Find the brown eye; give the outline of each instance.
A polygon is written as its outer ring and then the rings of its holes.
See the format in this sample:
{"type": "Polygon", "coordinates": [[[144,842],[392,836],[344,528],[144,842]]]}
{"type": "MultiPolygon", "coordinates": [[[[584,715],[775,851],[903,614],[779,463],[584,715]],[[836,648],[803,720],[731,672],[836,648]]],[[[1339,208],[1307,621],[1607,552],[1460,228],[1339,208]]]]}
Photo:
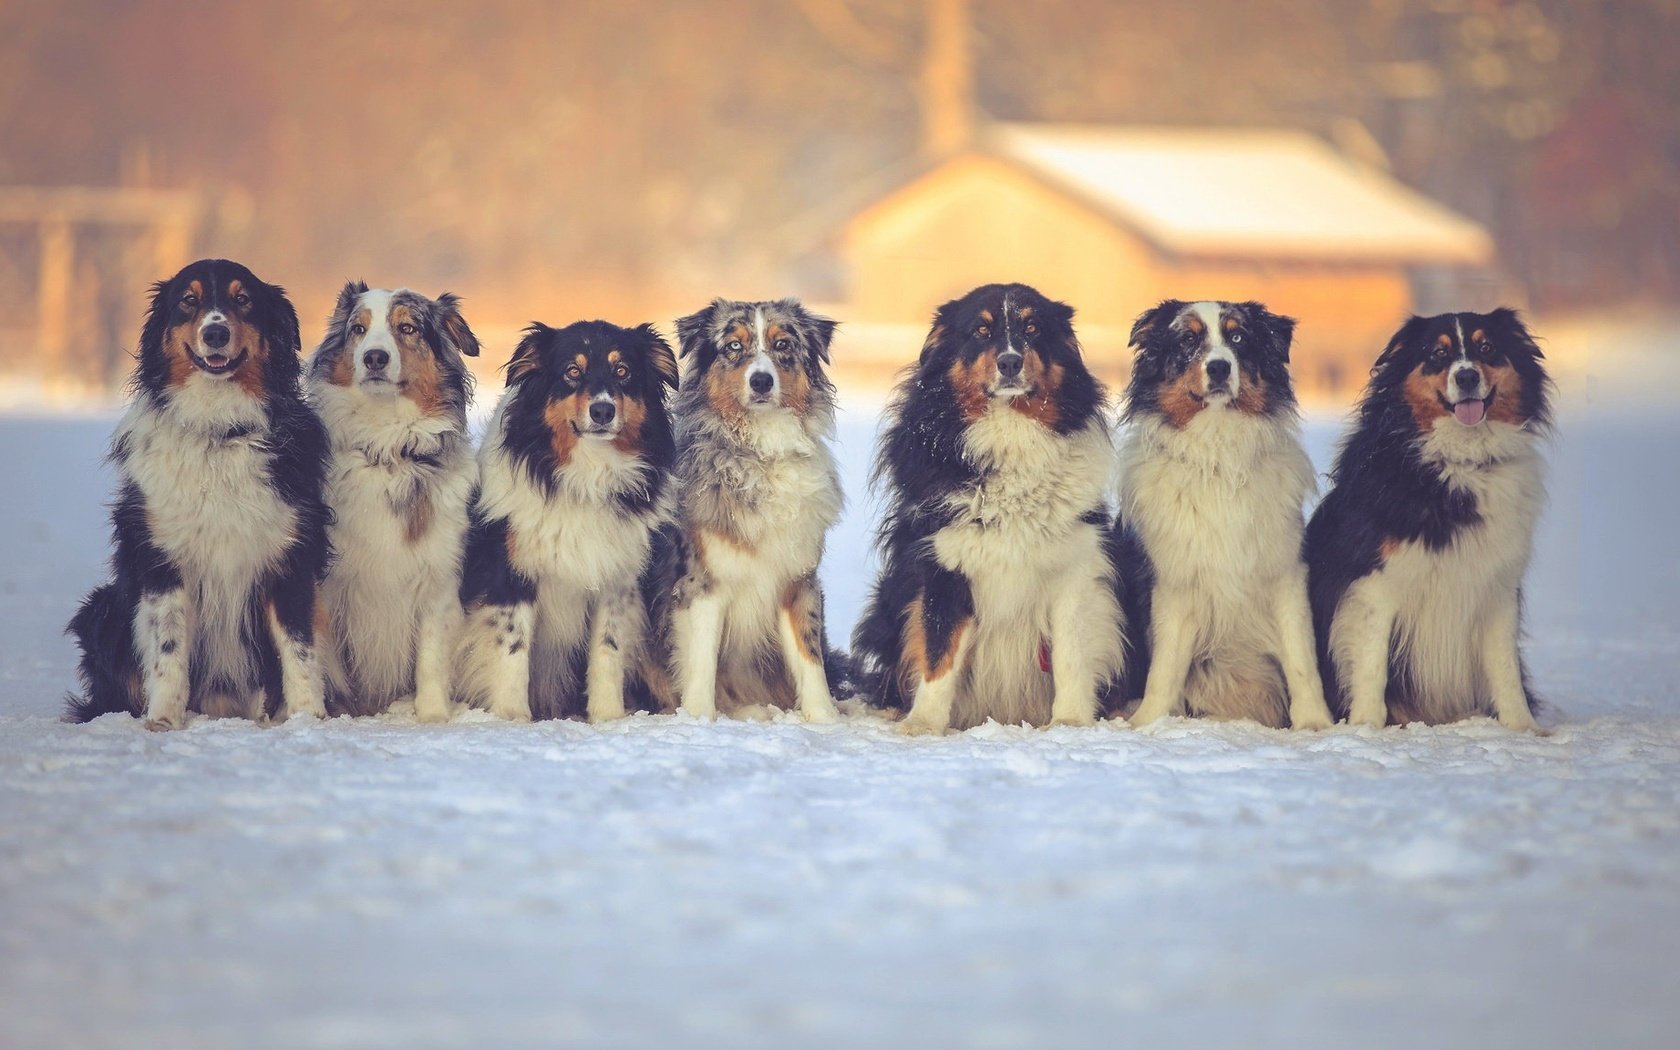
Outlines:
{"type": "Polygon", "coordinates": [[[785,338],[780,338],[774,344],[774,349],[779,352],[786,353],[791,349],[791,341],[785,338]]]}
{"type": "Polygon", "coordinates": [[[578,365],[574,364],[566,369],[564,374],[568,380],[575,382],[582,378],[583,371],[578,365]]]}
{"type": "Polygon", "coordinates": [[[181,305],[188,308],[196,308],[199,304],[199,298],[195,295],[188,293],[181,298],[181,305]]]}
{"type": "Polygon", "coordinates": [[[399,326],[399,332],[406,336],[412,336],[416,334],[418,330],[414,323],[406,322],[399,326]]]}
{"type": "Polygon", "coordinates": [[[979,338],[985,338],[990,336],[991,332],[990,325],[979,325],[975,330],[975,336],[979,338]]]}
{"type": "Polygon", "coordinates": [[[626,380],[630,374],[629,368],[624,363],[618,363],[614,369],[614,374],[618,380],[626,380]]]}
{"type": "Polygon", "coordinates": [[[234,301],[236,305],[242,308],[247,307],[251,304],[251,299],[248,294],[241,292],[234,297],[234,301]]]}
{"type": "Polygon", "coordinates": [[[367,329],[366,326],[359,323],[351,324],[350,330],[352,334],[359,337],[366,334],[367,329]]]}
{"type": "Polygon", "coordinates": [[[1037,333],[1038,327],[1035,322],[1028,321],[1025,326],[1024,330],[1027,335],[1033,335],[1037,333]]]}

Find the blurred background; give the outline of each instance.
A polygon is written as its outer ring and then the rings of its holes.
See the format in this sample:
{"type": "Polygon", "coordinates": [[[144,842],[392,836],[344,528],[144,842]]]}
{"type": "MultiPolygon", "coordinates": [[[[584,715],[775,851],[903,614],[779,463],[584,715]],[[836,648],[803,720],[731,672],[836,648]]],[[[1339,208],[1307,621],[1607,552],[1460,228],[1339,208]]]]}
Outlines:
{"type": "Polygon", "coordinates": [[[1102,372],[1123,375],[1127,322],[1159,296],[1259,298],[1301,319],[1296,365],[1308,398],[1345,400],[1405,313],[1515,303],[1562,331],[1584,319],[1650,318],[1680,297],[1680,9],[1674,0],[1299,0],[1165,4],[1080,0],[736,0],[591,3],[257,0],[236,5],[188,0],[0,0],[0,370],[15,405],[108,392],[128,369],[147,284],[198,255],[233,255],[293,292],[311,345],[343,279],[461,293],[486,344],[485,372],[504,362],[518,327],[532,318],[669,322],[714,296],[800,295],[847,323],[836,355],[850,382],[880,384],[915,355],[933,306],[983,280],[1025,280],[1079,308],[1086,345],[1102,372]]]}

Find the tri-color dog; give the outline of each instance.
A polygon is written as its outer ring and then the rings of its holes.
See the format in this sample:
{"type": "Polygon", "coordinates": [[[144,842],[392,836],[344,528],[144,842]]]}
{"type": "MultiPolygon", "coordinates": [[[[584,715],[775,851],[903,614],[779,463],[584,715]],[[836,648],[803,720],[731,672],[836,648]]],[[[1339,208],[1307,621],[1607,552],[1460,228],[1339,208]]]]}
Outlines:
{"type": "Polygon", "coordinates": [[[155,730],[181,727],[190,713],[253,718],[324,714],[322,674],[315,643],[318,587],[328,551],[322,486],[327,447],[325,432],[299,391],[299,331],[296,313],[281,288],[264,283],[241,264],[225,260],[200,260],[155,286],[140,341],[132,404],[117,429],[110,454],[121,483],[112,516],[115,545],[111,580],[89,594],[69,626],[82,651],[79,669],[84,695],[72,698],[68,717],[81,722],[109,712],[130,712],[155,730]]]}
{"type": "Polygon", "coordinates": [[[458,595],[469,502],[478,476],[465,421],[472,383],[462,355],[477,356],[480,345],[461,314],[456,297],[446,293],[434,300],[409,290],[370,289],[362,282],[345,285],[310,368],[307,386],[332,442],[325,497],[334,516],[329,532],[334,555],[322,588],[329,628],[322,644],[330,712],[366,716],[385,711],[393,701],[411,699],[421,721],[444,721],[450,716],[450,662],[462,618],[458,595]]]}
{"type": "Polygon", "coordinates": [[[1443,723],[1486,714],[1515,729],[1535,729],[1534,706],[1520,651],[1521,589],[1544,496],[1540,444],[1549,420],[1549,383],[1536,342],[1513,311],[1503,308],[1487,314],[1463,313],[1411,318],[1377,360],[1352,433],[1338,452],[1331,488],[1307,530],[1312,595],[1323,673],[1335,710],[1354,724],[1443,723]]]}
{"type": "Polygon", "coordinates": [[[629,706],[651,711],[672,707],[662,645],[648,635],[649,603],[677,501],[671,479],[674,446],[664,393],[677,382],[677,364],[669,346],[650,324],[628,329],[593,320],[558,328],[532,323],[507,366],[508,384],[480,448],[480,491],[474,500],[461,597],[469,613],[459,661],[462,697],[504,718],[520,720],[586,715],[592,723],[622,717],[629,706]]]}
{"type": "Polygon", "coordinates": [[[1130,335],[1136,352],[1125,417],[1130,426],[1123,446],[1120,519],[1130,541],[1135,648],[1148,660],[1142,700],[1129,717],[1138,726],[1178,713],[1302,728],[1328,726],[1330,718],[1316,664],[1302,548],[1304,499],[1314,490],[1314,470],[1300,442],[1298,416],[1288,365],[1294,322],[1255,303],[1166,301],[1140,315],[1130,335]]]}
{"type": "Polygon", "coordinates": [[[872,681],[874,702],[909,712],[899,725],[904,732],[936,734],[985,722],[1086,725],[1098,716],[1100,700],[1125,664],[1120,573],[1113,559],[1107,498],[1114,462],[1103,389],[1086,367],[1072,325],[1073,310],[1021,284],[984,286],[940,307],[919,358],[898,389],[879,453],[875,477],[887,495],[887,515],[879,531],[882,570],[854,639],[854,655],[872,681]]]}
{"type": "Polygon", "coordinates": [[[677,322],[680,346],[687,365],[675,404],[681,498],[673,589],[663,590],[661,623],[673,640],[673,668],[684,711],[700,717],[797,706],[808,721],[831,722],[839,716],[832,695],[841,671],[825,640],[822,590],[817,575],[827,532],[839,516],[843,500],[830,443],[834,428],[834,390],[824,370],[835,325],[792,300],[752,302],[721,300],[677,322]]]}

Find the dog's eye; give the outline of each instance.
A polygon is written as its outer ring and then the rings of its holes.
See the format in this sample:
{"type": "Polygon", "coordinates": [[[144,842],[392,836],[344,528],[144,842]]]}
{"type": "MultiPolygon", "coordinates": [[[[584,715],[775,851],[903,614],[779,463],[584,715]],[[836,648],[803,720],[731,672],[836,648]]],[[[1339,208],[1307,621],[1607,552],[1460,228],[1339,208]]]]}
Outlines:
{"type": "Polygon", "coordinates": [[[399,332],[406,336],[414,336],[418,331],[417,326],[410,322],[405,322],[399,326],[399,332]]]}
{"type": "Polygon", "coordinates": [[[778,338],[774,344],[774,349],[778,352],[785,353],[791,350],[792,345],[790,340],[785,338],[778,338]]]}
{"type": "Polygon", "coordinates": [[[978,338],[985,338],[990,336],[991,332],[990,326],[982,324],[975,328],[974,334],[978,338]]]}
{"type": "Polygon", "coordinates": [[[1492,343],[1483,343],[1479,349],[1480,354],[1485,360],[1494,361],[1500,357],[1500,352],[1492,343]]]}
{"type": "Polygon", "coordinates": [[[1026,323],[1024,329],[1026,335],[1033,335],[1037,333],[1038,327],[1035,322],[1030,321],[1026,323]]]}
{"type": "Polygon", "coordinates": [[[566,369],[564,374],[568,380],[575,382],[582,378],[583,372],[582,368],[576,364],[572,364],[566,369]]]}
{"type": "Polygon", "coordinates": [[[624,363],[618,363],[614,369],[614,374],[616,378],[622,381],[628,379],[630,372],[629,368],[624,363]]]}
{"type": "Polygon", "coordinates": [[[251,298],[247,293],[241,292],[234,297],[234,301],[236,305],[242,308],[248,307],[251,303],[251,298]]]}
{"type": "Polygon", "coordinates": [[[193,294],[189,293],[183,295],[180,301],[181,305],[188,308],[196,308],[199,304],[199,297],[193,294]]]}
{"type": "Polygon", "coordinates": [[[1235,346],[1240,345],[1244,340],[1244,334],[1239,330],[1234,330],[1228,334],[1227,341],[1230,345],[1235,346]]]}
{"type": "Polygon", "coordinates": [[[742,342],[739,340],[732,340],[727,347],[728,350],[733,353],[740,353],[744,348],[742,342]]]}
{"type": "Polygon", "coordinates": [[[350,326],[350,332],[355,336],[359,337],[366,334],[367,330],[366,326],[359,323],[355,323],[350,326]]]}

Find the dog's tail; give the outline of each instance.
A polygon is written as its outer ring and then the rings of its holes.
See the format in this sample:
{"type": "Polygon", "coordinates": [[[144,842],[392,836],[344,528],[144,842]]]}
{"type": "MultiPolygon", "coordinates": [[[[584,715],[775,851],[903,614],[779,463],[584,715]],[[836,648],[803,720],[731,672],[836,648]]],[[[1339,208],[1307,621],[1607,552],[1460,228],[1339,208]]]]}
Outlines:
{"type": "Polygon", "coordinates": [[[67,696],[65,720],[79,724],[109,713],[126,713],[139,717],[144,713],[144,704],[138,688],[138,669],[135,665],[131,606],[121,588],[114,582],[95,589],[84,601],[66,630],[76,638],[81,654],[78,670],[83,692],[67,696]]]}

